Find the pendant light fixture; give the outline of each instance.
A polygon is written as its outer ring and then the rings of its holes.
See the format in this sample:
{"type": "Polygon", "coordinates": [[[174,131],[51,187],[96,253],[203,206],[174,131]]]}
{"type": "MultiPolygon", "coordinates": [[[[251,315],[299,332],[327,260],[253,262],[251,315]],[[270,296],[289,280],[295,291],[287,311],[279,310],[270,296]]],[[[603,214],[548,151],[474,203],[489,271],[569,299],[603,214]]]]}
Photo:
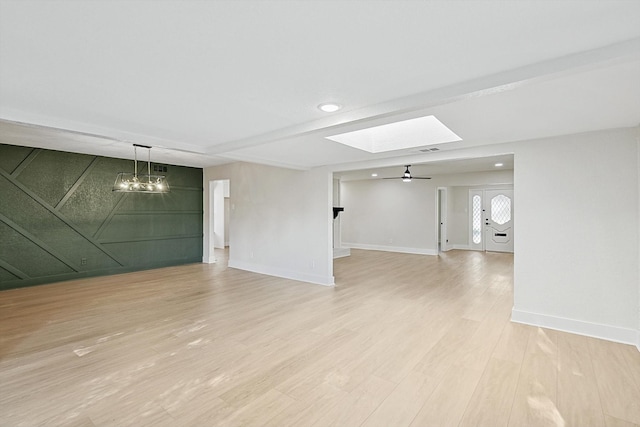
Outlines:
{"type": "Polygon", "coordinates": [[[120,172],[117,175],[112,191],[117,192],[155,193],[165,193],[170,191],[169,185],[164,175],[151,175],[150,152],[152,147],[137,144],[133,144],[134,150],[134,173],[120,172]],[[148,149],[147,174],[138,174],[137,147],[148,149]]]}

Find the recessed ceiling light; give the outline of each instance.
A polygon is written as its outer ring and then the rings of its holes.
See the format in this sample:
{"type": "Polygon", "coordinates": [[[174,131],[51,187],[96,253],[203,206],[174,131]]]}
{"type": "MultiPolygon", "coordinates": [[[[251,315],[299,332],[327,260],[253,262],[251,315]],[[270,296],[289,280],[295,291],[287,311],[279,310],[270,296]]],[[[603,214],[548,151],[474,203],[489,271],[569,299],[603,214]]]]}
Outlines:
{"type": "Polygon", "coordinates": [[[379,175],[376,173],[372,173],[371,175],[372,177],[376,177],[379,175]]]}
{"type": "Polygon", "coordinates": [[[339,104],[333,103],[324,103],[317,106],[322,111],[329,113],[335,112],[341,109],[343,107],[339,104]]]}
{"type": "Polygon", "coordinates": [[[495,163],[495,165],[493,166],[498,167],[502,167],[503,165],[503,163],[495,163]]]}

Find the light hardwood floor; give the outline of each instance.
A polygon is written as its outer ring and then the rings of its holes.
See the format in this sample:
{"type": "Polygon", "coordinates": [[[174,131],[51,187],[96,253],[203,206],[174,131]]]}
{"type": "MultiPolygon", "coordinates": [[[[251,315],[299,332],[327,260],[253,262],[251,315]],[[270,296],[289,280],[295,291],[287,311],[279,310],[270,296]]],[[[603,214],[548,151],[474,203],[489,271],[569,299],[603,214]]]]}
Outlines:
{"type": "Polygon", "coordinates": [[[214,265],[198,264],[0,292],[0,426],[29,426],[382,426],[640,426],[640,352],[634,347],[510,322],[513,256],[506,254],[453,251],[437,257],[354,250],[351,257],[335,260],[336,288],[300,283],[226,268],[225,261],[214,265]]]}

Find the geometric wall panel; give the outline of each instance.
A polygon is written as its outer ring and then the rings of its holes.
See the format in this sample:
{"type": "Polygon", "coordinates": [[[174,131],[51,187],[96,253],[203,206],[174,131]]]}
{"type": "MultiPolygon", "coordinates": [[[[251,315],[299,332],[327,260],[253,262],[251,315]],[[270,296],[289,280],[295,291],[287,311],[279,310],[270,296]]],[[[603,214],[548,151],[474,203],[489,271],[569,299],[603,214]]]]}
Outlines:
{"type": "Polygon", "coordinates": [[[1,267],[0,268],[0,282],[4,281],[5,282],[12,281],[20,278],[16,275],[1,267]]]}
{"type": "Polygon", "coordinates": [[[27,167],[17,176],[17,180],[50,204],[55,206],[69,190],[93,160],[91,156],[56,151],[42,150],[34,151],[35,154],[27,167]]]}
{"type": "Polygon", "coordinates": [[[16,168],[30,155],[33,149],[28,147],[12,146],[5,146],[0,157],[0,168],[11,173],[16,168]]]}
{"type": "Polygon", "coordinates": [[[0,221],[0,231],[3,241],[0,245],[0,257],[7,265],[20,272],[24,276],[32,278],[47,275],[61,275],[67,273],[72,273],[74,270],[39,246],[31,240],[0,221]],[[25,254],[31,254],[33,259],[25,258],[25,254]]]}
{"type": "Polygon", "coordinates": [[[202,169],[169,165],[166,175],[171,187],[171,193],[158,194],[115,193],[111,191],[116,174],[133,168],[130,160],[118,159],[0,144],[0,261],[0,290],[89,276],[108,274],[202,261],[202,169]]]}

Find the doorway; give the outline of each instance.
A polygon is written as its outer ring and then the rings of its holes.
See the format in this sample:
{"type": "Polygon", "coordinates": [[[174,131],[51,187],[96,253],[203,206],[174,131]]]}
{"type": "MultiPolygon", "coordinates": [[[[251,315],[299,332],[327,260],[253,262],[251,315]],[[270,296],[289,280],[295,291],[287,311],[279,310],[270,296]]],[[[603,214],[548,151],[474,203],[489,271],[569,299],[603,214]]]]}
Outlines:
{"type": "Polygon", "coordinates": [[[470,190],[469,195],[470,216],[469,239],[469,245],[471,249],[484,251],[507,252],[514,253],[514,212],[513,189],[485,189],[481,190],[470,190]]]}
{"type": "MultiPolygon", "coordinates": [[[[230,196],[230,181],[226,179],[224,180],[215,180],[210,182],[209,191],[209,209],[210,213],[209,222],[209,236],[210,254],[213,254],[215,249],[223,249],[229,245],[230,196]]],[[[216,262],[214,257],[212,262],[216,262]]]]}

